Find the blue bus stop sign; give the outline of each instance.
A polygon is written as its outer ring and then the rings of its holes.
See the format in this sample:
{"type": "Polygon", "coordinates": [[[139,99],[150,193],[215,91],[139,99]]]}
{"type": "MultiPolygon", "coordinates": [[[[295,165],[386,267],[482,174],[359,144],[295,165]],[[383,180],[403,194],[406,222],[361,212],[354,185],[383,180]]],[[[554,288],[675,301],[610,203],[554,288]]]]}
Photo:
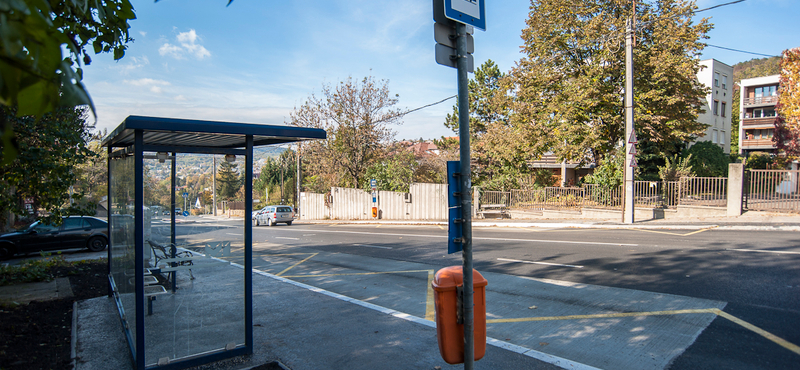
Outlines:
{"type": "Polygon", "coordinates": [[[445,0],[445,5],[444,9],[445,13],[445,17],[454,21],[475,27],[484,31],[486,30],[486,24],[484,0],[445,0]]]}

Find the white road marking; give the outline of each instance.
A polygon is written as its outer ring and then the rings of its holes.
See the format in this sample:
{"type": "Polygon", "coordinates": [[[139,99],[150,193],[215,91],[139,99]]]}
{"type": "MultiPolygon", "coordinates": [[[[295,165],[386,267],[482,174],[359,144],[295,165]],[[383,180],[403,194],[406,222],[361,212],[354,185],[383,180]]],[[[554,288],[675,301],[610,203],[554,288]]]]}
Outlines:
{"type": "Polygon", "coordinates": [[[243,233],[226,233],[226,235],[232,235],[239,236],[243,236],[243,233]]]}
{"type": "Polygon", "coordinates": [[[512,259],[498,258],[496,259],[500,261],[511,262],[522,263],[531,264],[535,264],[553,266],[567,267],[578,268],[582,268],[585,266],[571,265],[566,264],[548,263],[546,262],[528,261],[512,259]]]}
{"type": "Polygon", "coordinates": [[[371,245],[359,244],[353,244],[354,246],[358,246],[374,248],[389,249],[393,249],[392,247],[378,246],[371,245]]]}
{"type": "MultiPolygon", "coordinates": [[[[494,238],[492,237],[473,237],[474,240],[508,241],[545,243],[564,244],[602,245],[635,247],[640,246],[637,244],[617,243],[582,241],[547,240],[531,239],[494,238]]],[[[447,235],[420,235],[408,234],[386,233],[380,233],[380,235],[387,236],[437,238],[447,238],[447,235]]],[[[359,232],[335,230],[318,230],[318,232],[331,233],[359,234],[370,235],[374,235],[374,232],[359,232]]],[[[283,230],[286,231],[295,231],[293,230],[283,230]]]]}
{"type": "Polygon", "coordinates": [[[300,240],[299,238],[285,237],[274,237],[274,239],[281,239],[296,240],[300,240]]]}
{"type": "Polygon", "coordinates": [[[796,254],[800,255],[800,252],[784,251],[761,250],[743,249],[725,249],[728,250],[732,251],[749,252],[770,253],[779,254],[796,254]]]}

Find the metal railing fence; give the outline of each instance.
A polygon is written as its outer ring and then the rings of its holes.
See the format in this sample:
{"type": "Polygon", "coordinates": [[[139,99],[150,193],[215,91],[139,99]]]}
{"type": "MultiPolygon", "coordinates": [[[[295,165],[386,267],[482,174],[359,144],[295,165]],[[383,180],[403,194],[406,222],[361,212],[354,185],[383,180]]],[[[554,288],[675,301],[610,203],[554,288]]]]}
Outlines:
{"type": "Polygon", "coordinates": [[[721,207],[727,206],[727,178],[721,177],[684,177],[679,180],[677,193],[679,197],[678,204],[683,205],[721,207]]]}
{"type": "Polygon", "coordinates": [[[799,182],[800,174],[800,170],[749,170],[749,183],[745,185],[747,200],[747,208],[751,210],[793,212],[800,213],[800,187],[799,182]]]}
{"type": "MultiPolygon", "coordinates": [[[[479,201],[481,205],[497,206],[501,205],[510,209],[537,210],[552,209],[556,210],[589,208],[621,209],[624,199],[622,186],[609,188],[594,184],[586,184],[581,187],[550,187],[528,190],[494,191],[481,191],[479,201]]],[[[683,205],[724,207],[727,203],[727,178],[685,177],[677,181],[635,181],[634,186],[634,201],[637,206],[653,208],[674,208],[683,205]]]]}

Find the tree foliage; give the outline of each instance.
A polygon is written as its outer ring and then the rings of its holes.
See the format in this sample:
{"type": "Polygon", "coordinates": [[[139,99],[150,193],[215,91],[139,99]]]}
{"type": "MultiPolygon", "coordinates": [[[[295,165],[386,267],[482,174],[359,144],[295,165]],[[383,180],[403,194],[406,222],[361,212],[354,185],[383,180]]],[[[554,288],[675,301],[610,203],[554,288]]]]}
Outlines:
{"type": "Polygon", "coordinates": [[[384,146],[395,136],[390,125],[400,124],[402,115],[399,109],[394,108],[398,101],[397,95],[391,96],[387,80],[377,80],[372,77],[365,77],[360,81],[350,78],[335,85],[323,85],[321,98],[312,94],[305,103],[290,114],[291,125],[326,129],[327,139],[323,141],[313,141],[303,145],[303,168],[318,181],[324,182],[322,187],[339,186],[359,187],[362,183],[367,169],[382,157],[384,146]]]}
{"type": "MultiPolygon", "coordinates": [[[[130,0],[104,0],[96,1],[54,0],[50,1],[22,0],[18,1],[3,1],[0,7],[0,54],[0,105],[15,107],[17,116],[39,116],[60,107],[70,107],[78,105],[88,105],[94,110],[88,93],[81,82],[83,73],[81,66],[92,62],[86,47],[97,53],[112,52],[116,61],[122,58],[128,43],[132,41],[129,35],[129,21],[136,18],[130,0]]],[[[16,151],[13,139],[12,121],[2,120],[1,124],[3,155],[4,160],[10,160],[16,151]]]]}
{"type": "Polygon", "coordinates": [[[222,161],[219,169],[217,172],[217,177],[216,181],[217,185],[217,193],[220,198],[227,200],[232,200],[236,198],[236,194],[240,190],[242,183],[237,169],[238,165],[235,163],[226,161],[222,161]]]}
{"type": "MultiPolygon", "coordinates": [[[[526,144],[517,146],[533,158],[551,150],[561,159],[578,161],[597,160],[613,150],[623,138],[624,124],[624,108],[623,104],[625,59],[624,40],[625,20],[632,15],[631,2],[626,0],[537,0],[532,2],[526,29],[522,32],[524,56],[506,79],[511,115],[506,137],[510,140],[522,140],[526,144]]],[[[699,68],[697,57],[703,46],[701,42],[710,26],[705,19],[694,25],[692,19],[694,3],[675,0],[665,0],[652,3],[636,3],[636,44],[634,51],[636,129],[639,141],[652,141],[658,153],[666,155],[676,153],[682,143],[693,139],[703,132],[706,126],[696,121],[706,89],[695,79],[699,68]]]]}
{"type": "Polygon", "coordinates": [[[259,178],[254,181],[253,189],[255,193],[254,199],[262,199],[267,194],[269,194],[269,199],[264,199],[265,202],[270,203],[272,198],[281,203],[285,202],[294,203],[293,200],[296,199],[296,173],[295,169],[297,157],[295,151],[289,149],[282,151],[278,158],[269,157],[262,168],[259,178]]]}
{"type": "Polygon", "coordinates": [[[778,100],[776,107],[777,116],[775,122],[775,133],[773,140],[778,148],[791,157],[796,157],[800,156],[800,48],[785,50],[782,54],[780,65],[781,70],[778,100]]]}
{"type": "Polygon", "coordinates": [[[658,168],[659,170],[659,176],[662,181],[677,181],[683,177],[692,177],[694,174],[691,163],[692,159],[692,155],[690,153],[688,156],[684,157],[673,156],[671,160],[669,158],[665,158],[665,165],[658,168]]]}
{"type": "MultiPolygon", "coordinates": [[[[528,165],[530,158],[530,145],[535,143],[521,131],[509,125],[509,111],[507,107],[506,89],[501,83],[506,77],[492,60],[488,60],[475,71],[475,77],[469,81],[470,134],[471,156],[473,166],[472,183],[487,190],[500,190],[520,187],[520,179],[530,176],[532,170],[528,165]]],[[[457,133],[459,128],[458,115],[458,108],[454,105],[453,112],[446,117],[445,126],[457,133]]]]}
{"type": "Polygon", "coordinates": [[[690,164],[695,176],[702,177],[726,177],[728,172],[729,156],[725,154],[722,148],[717,144],[707,141],[697,142],[685,152],[684,156],[691,156],[690,164]]]}
{"type": "Polygon", "coordinates": [[[405,150],[401,150],[388,156],[381,161],[374,164],[367,169],[361,188],[367,191],[371,191],[370,179],[376,179],[378,189],[385,191],[408,192],[418,165],[418,163],[413,153],[405,150]]]}
{"type": "Polygon", "coordinates": [[[16,218],[40,217],[40,210],[54,218],[73,213],[94,214],[93,205],[80,203],[86,189],[77,188],[72,198],[79,201],[73,205],[70,204],[70,188],[78,178],[77,166],[95,159],[97,154],[91,150],[87,144],[91,127],[86,121],[86,108],[63,108],[44,115],[40,119],[30,116],[17,117],[15,110],[1,107],[0,116],[11,122],[20,152],[12,161],[0,165],[0,217],[5,221],[12,221],[16,218]],[[25,206],[25,199],[33,200],[31,215],[25,206]]]}

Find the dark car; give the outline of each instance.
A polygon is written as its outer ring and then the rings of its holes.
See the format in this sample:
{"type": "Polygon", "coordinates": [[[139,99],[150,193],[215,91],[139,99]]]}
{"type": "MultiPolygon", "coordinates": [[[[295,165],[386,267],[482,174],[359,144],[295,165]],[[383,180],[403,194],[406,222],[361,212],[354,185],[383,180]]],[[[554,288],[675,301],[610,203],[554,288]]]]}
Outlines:
{"type": "Polygon", "coordinates": [[[0,235],[0,259],[7,259],[16,254],[55,250],[79,248],[86,248],[91,251],[96,252],[104,250],[108,244],[108,225],[106,221],[94,217],[82,216],[65,216],[61,225],[57,226],[38,221],[11,233],[0,235]]]}

